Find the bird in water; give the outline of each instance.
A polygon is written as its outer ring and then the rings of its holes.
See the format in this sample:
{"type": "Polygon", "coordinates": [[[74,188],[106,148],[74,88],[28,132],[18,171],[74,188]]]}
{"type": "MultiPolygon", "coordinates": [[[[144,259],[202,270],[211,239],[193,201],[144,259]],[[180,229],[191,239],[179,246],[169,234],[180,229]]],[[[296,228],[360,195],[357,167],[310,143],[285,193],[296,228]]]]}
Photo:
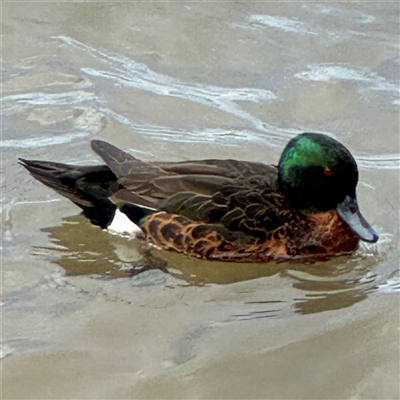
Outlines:
{"type": "Polygon", "coordinates": [[[123,213],[141,229],[144,238],[158,247],[205,259],[238,262],[260,262],[333,256],[354,251],[360,240],[375,243],[379,236],[360,213],[356,198],[358,171],[354,158],[346,147],[331,137],[315,133],[303,133],[290,140],[283,151],[277,166],[245,161],[211,159],[179,162],[144,162],[102,140],[92,140],[91,147],[103,160],[106,165],[80,166],[51,162],[20,159],[20,163],[39,181],[69,199],[83,210],[83,214],[93,223],[104,229],[110,226],[115,215],[123,213]]]}

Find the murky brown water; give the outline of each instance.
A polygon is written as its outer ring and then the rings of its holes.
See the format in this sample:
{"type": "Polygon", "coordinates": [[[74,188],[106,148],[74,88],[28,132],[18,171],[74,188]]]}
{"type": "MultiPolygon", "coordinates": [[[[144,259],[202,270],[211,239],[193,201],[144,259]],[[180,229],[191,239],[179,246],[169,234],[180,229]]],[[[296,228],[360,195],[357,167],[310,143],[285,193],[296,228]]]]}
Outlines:
{"type": "Polygon", "coordinates": [[[3,296],[2,300],[3,398],[399,398],[399,248],[399,5],[395,3],[126,3],[3,3],[3,57],[2,226],[3,296]],[[147,250],[138,242],[125,240],[90,225],[73,205],[34,180],[16,162],[18,157],[78,163],[99,163],[89,146],[90,139],[102,138],[146,160],[179,160],[199,158],[230,158],[276,163],[287,139],[302,131],[326,132],[334,135],[354,153],[360,168],[359,202],[364,215],[382,236],[377,245],[363,245],[354,255],[316,263],[238,264],[201,261],[177,254],[147,250]]]}

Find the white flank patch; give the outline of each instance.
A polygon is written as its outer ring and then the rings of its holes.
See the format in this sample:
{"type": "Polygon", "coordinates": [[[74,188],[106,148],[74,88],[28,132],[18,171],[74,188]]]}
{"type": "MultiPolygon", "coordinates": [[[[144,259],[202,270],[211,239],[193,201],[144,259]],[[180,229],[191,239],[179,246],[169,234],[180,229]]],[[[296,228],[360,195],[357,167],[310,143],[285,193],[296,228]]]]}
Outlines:
{"type": "Polygon", "coordinates": [[[112,222],[107,229],[110,234],[117,235],[125,237],[134,238],[143,235],[143,231],[135,224],[123,213],[117,209],[114,218],[112,222]]]}

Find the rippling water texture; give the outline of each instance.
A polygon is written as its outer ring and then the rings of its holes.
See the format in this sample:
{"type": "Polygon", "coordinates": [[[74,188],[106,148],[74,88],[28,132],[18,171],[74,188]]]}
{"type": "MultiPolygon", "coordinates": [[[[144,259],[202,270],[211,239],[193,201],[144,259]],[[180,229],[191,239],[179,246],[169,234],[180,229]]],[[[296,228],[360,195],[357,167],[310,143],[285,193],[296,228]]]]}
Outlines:
{"type": "Polygon", "coordinates": [[[2,316],[3,396],[8,398],[398,398],[399,354],[398,342],[400,280],[399,275],[399,5],[395,3],[243,3],[206,2],[58,3],[2,3],[2,243],[3,279],[2,316]],[[210,158],[231,158],[275,164],[288,139],[303,131],[322,132],[337,138],[351,150],[361,170],[358,197],[363,214],[381,235],[377,245],[362,245],[353,256],[313,263],[241,264],[206,262],[176,254],[148,250],[141,243],[114,236],[88,224],[75,206],[31,178],[17,163],[18,157],[82,164],[101,162],[90,149],[90,139],[102,138],[147,161],[210,158]]]}

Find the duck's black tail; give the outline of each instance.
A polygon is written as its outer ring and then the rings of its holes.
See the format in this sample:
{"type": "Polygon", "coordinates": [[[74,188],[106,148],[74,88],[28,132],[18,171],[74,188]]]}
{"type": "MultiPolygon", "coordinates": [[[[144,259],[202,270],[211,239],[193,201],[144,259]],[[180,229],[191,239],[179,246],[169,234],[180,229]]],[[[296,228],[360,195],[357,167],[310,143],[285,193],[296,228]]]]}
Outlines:
{"type": "Polygon", "coordinates": [[[74,166],[53,162],[29,160],[19,159],[20,163],[37,179],[41,182],[69,199],[83,210],[84,215],[93,223],[105,229],[111,222],[115,213],[116,207],[108,198],[121,188],[114,173],[106,166],[74,166]]]}

